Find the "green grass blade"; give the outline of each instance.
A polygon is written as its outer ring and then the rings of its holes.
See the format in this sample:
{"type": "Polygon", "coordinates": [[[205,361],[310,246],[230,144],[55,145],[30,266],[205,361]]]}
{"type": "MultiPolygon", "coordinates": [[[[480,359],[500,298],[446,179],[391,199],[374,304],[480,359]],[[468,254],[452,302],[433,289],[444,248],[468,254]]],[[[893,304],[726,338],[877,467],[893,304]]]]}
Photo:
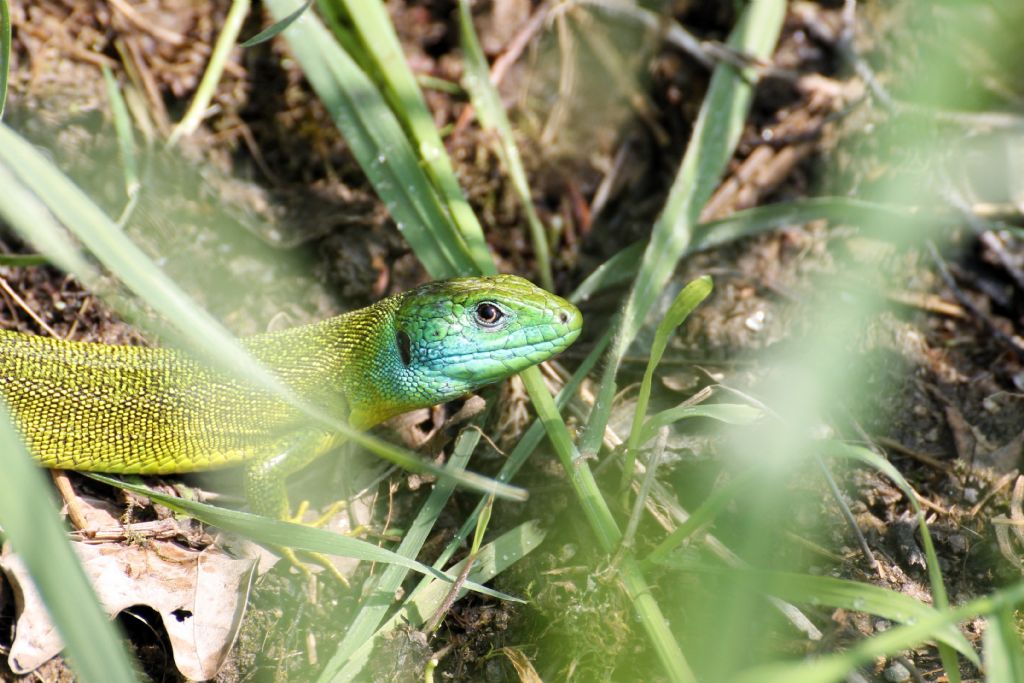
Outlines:
{"type": "Polygon", "coordinates": [[[59,509],[53,499],[53,489],[26,451],[4,406],[0,406],[0,505],[0,524],[7,539],[29,570],[53,621],[63,640],[72,666],[81,680],[98,683],[110,681],[128,683],[137,679],[117,631],[100,605],[67,539],[57,513],[59,509]]]}
{"type": "Polygon", "coordinates": [[[476,266],[481,274],[494,274],[496,269],[487,246],[480,223],[466,200],[434,121],[420,90],[417,81],[406,60],[396,33],[384,4],[378,0],[341,0],[363,47],[364,58],[373,60],[385,95],[391,103],[391,107],[403,124],[433,185],[438,191],[476,266]]]}
{"type": "Polygon", "coordinates": [[[1014,611],[1010,608],[1005,607],[991,614],[987,620],[983,646],[984,666],[988,683],[1015,683],[1024,680],[1024,651],[1022,651],[1022,637],[1015,622],[1014,611]]]}
{"type": "MultiPolygon", "coordinates": [[[[855,460],[875,469],[891,479],[904,494],[915,512],[927,561],[927,571],[935,607],[942,609],[948,607],[949,603],[938,558],[923,510],[917,500],[916,493],[899,471],[888,461],[868,449],[836,442],[827,442],[825,448],[828,454],[855,460]]],[[[939,648],[943,663],[950,681],[956,683],[960,680],[958,667],[955,656],[948,647],[940,642],[939,648]]]]}
{"type": "MultiPolygon", "coordinates": [[[[595,454],[601,443],[614,396],[614,381],[618,364],[642,320],[688,244],[690,228],[695,224],[700,209],[711,193],[741,131],[752,94],[752,87],[724,66],[717,67],[693,135],[666,205],[645,255],[644,265],[626,304],[618,335],[609,352],[610,358],[594,411],[587,425],[582,452],[577,450],[536,368],[520,375],[603,552],[613,552],[622,536],[584,457],[595,454]]],[[[626,555],[619,566],[623,586],[667,675],[674,681],[695,681],[694,677],[636,561],[626,555]]],[[[747,5],[731,37],[732,45],[757,56],[766,56],[775,44],[785,12],[783,0],[755,0],[747,5]]]]}
{"type": "Polygon", "coordinates": [[[140,183],[136,156],[132,122],[120,89],[109,68],[103,66],[102,71],[117,137],[123,169],[126,196],[131,197],[136,193],[140,183]]]}
{"type": "MultiPolygon", "coordinates": [[[[750,69],[738,74],[731,66],[719,65],[715,70],[693,131],[691,139],[663,210],[654,227],[639,275],[625,307],[621,340],[614,352],[625,351],[679,260],[686,252],[701,211],[715,189],[740,137],[753,98],[755,74],[750,69]]],[[[779,37],[786,4],[780,0],[754,0],[747,4],[729,38],[729,45],[756,58],[768,59],[779,37]]]]}
{"type": "MultiPolygon", "coordinates": [[[[697,225],[694,229],[692,239],[685,251],[686,255],[722,246],[736,240],[759,235],[777,229],[824,219],[833,223],[857,226],[863,234],[885,240],[900,239],[888,229],[893,223],[901,223],[908,226],[908,232],[915,230],[914,225],[933,225],[937,217],[904,207],[844,197],[816,197],[761,206],[737,212],[727,217],[697,225]]],[[[639,269],[647,242],[638,241],[622,249],[591,273],[578,287],[575,301],[585,301],[598,290],[627,282],[634,277],[639,269]]]]}
{"type": "MultiPolygon", "coordinates": [[[[532,366],[520,375],[537,411],[538,416],[579,500],[583,512],[603,552],[610,553],[616,549],[621,539],[621,533],[609,508],[598,487],[591,470],[581,458],[565,424],[561,418],[538,368],[532,366]]],[[[677,683],[694,683],[696,679],[669,627],[654,596],[636,561],[626,554],[620,559],[619,572],[623,587],[669,679],[677,683]]]]}
{"type": "Polygon", "coordinates": [[[514,138],[513,131],[497,90],[491,82],[489,67],[474,28],[468,0],[459,0],[460,33],[463,50],[465,72],[463,85],[470,94],[478,118],[483,128],[497,135],[499,155],[522,205],[530,231],[531,240],[537,261],[541,285],[550,291],[554,289],[549,247],[545,230],[535,209],[526,173],[514,138]]]}
{"type": "Polygon", "coordinates": [[[293,23],[305,12],[310,8],[315,0],[306,0],[306,2],[293,12],[271,26],[245,41],[239,45],[243,48],[249,48],[271,39],[276,36],[287,28],[293,23]]]}
{"type": "Polygon", "coordinates": [[[653,374],[665,351],[671,334],[680,326],[694,309],[710,295],[713,287],[712,279],[708,276],[704,276],[689,283],[681,290],[656,328],[654,339],[649,354],[649,358],[637,397],[631,430],[627,439],[624,462],[622,466],[620,490],[625,492],[633,478],[638,447],[650,438],[641,439],[653,382],[653,374]]]}
{"type": "Polygon", "coordinates": [[[825,453],[831,456],[854,460],[879,471],[890,479],[903,492],[916,515],[928,565],[927,571],[936,607],[945,608],[949,603],[933,541],[927,525],[923,510],[917,500],[917,494],[898,470],[889,462],[874,452],[862,447],[832,441],[824,443],[825,453]]]}
{"type": "Polygon", "coordinates": [[[251,0],[232,0],[231,5],[213,49],[199,85],[185,115],[172,131],[167,144],[173,147],[181,137],[190,135],[197,130],[206,115],[231,52],[235,46],[244,21],[249,12],[251,0]]]}
{"type": "MultiPolygon", "coordinates": [[[[375,85],[348,53],[343,50],[314,14],[307,13],[284,33],[305,74],[335,122],[367,177],[387,207],[400,231],[434,278],[477,274],[479,270],[467,247],[446,216],[437,193],[420,166],[420,160],[391,109],[375,85]]],[[[296,9],[296,0],[268,0],[268,6],[276,17],[284,17],[296,9]]]]}
{"type": "Polygon", "coordinates": [[[2,120],[5,109],[10,68],[12,40],[11,25],[9,7],[7,0],[0,0],[0,120],[2,120]]]}
{"type": "MultiPolygon", "coordinates": [[[[384,570],[349,626],[342,641],[325,668],[323,674],[342,669],[363,642],[372,636],[391,607],[395,594],[407,576],[405,568],[399,565],[393,565],[384,570]]],[[[407,532],[396,552],[402,556],[412,558],[417,556],[454,489],[447,482],[440,482],[434,488],[407,532]]],[[[456,441],[449,466],[460,469],[465,467],[481,436],[479,428],[470,428],[462,432],[456,441]]]]}
{"type": "Polygon", "coordinates": [[[51,261],[45,255],[39,254],[0,254],[0,265],[11,267],[23,267],[44,265],[48,265],[51,261]]]}
{"type": "MultiPolygon", "coordinates": [[[[355,559],[396,565],[451,583],[454,579],[431,567],[365,541],[306,525],[292,523],[167,495],[141,485],[94,473],[84,473],[89,477],[108,485],[127,490],[152,499],[171,509],[227,531],[238,533],[269,546],[287,547],[295,550],[347,557],[355,559]]],[[[474,584],[471,588],[477,592],[501,599],[521,601],[508,595],[474,584]]]]}
{"type": "Polygon", "coordinates": [[[664,410],[650,417],[641,427],[638,443],[643,444],[653,438],[662,427],[672,424],[680,420],[698,417],[708,418],[732,425],[749,425],[760,419],[763,415],[762,411],[752,406],[741,404],[703,404],[694,406],[681,406],[664,410]]]}
{"type": "MultiPolygon", "coordinates": [[[[728,65],[719,64],[715,69],[688,146],[675,178],[663,211],[656,222],[638,274],[618,320],[619,333],[611,349],[598,393],[598,399],[582,440],[581,450],[587,456],[595,455],[600,446],[615,392],[615,378],[622,358],[680,259],[686,254],[702,209],[713,193],[740,137],[753,96],[753,70],[738,72],[728,65]]],[[[729,45],[756,58],[767,59],[776,45],[787,5],[783,0],[752,0],[745,7],[730,35],[729,45]]]]}
{"type": "MultiPolygon", "coordinates": [[[[627,451],[634,452],[641,444],[642,427],[645,420],[653,382],[653,374],[667,347],[670,336],[686,319],[693,310],[710,295],[713,287],[712,279],[708,276],[704,276],[687,284],[679,293],[673,301],[665,315],[657,326],[651,348],[649,358],[637,397],[632,428],[627,440],[627,451]]],[[[623,472],[627,480],[632,477],[632,466],[623,472]]]]}
{"type": "MultiPolygon", "coordinates": [[[[98,281],[98,274],[94,267],[76,250],[66,231],[61,228],[43,203],[30,191],[22,185],[6,164],[0,162],[0,185],[5,189],[0,195],[0,215],[8,225],[25,236],[31,236],[31,243],[42,252],[43,257],[68,272],[74,272],[86,282],[98,281]]],[[[5,136],[5,127],[0,122],[0,140],[5,136]]],[[[0,148],[0,160],[4,151],[0,148]]],[[[15,254],[4,258],[16,258],[15,254]]]]}
{"type": "Polygon", "coordinates": [[[641,563],[644,568],[667,561],[671,553],[701,527],[713,521],[728,505],[738,493],[757,482],[761,474],[755,470],[750,470],[738,476],[725,485],[718,488],[695,510],[691,513],[684,523],[680,525],[660,543],[650,553],[641,563]]]}
{"type": "Polygon", "coordinates": [[[638,241],[620,250],[599,266],[583,280],[570,297],[570,301],[577,304],[586,301],[596,293],[604,289],[629,282],[635,275],[639,267],[645,247],[645,242],[638,241]]]}
{"type": "Polygon", "coordinates": [[[831,683],[840,681],[859,666],[872,662],[875,658],[900,652],[918,646],[926,640],[939,640],[949,626],[974,617],[1020,606],[1024,601],[1024,582],[1019,582],[1009,587],[952,609],[937,610],[934,615],[919,620],[914,623],[896,627],[860,641],[848,650],[841,653],[823,656],[800,662],[771,664],[752,668],[735,677],[736,683],[831,683]]]}
{"type": "Polygon", "coordinates": [[[863,233],[880,239],[893,240],[906,240],[906,235],[920,232],[924,226],[934,226],[938,216],[900,206],[843,197],[824,196],[771,204],[737,212],[724,218],[700,224],[695,229],[686,253],[694,253],[723,245],[736,240],[764,233],[771,230],[823,219],[832,223],[857,226],[863,233]],[[891,226],[895,224],[904,224],[905,234],[891,234],[891,226]]]}
{"type": "MultiPolygon", "coordinates": [[[[511,452],[496,477],[497,481],[511,481],[544,437],[545,428],[540,419],[536,419],[525,432],[511,452]]],[[[597,343],[559,393],[555,400],[558,409],[563,408],[574,395],[595,366],[601,355],[611,340],[611,332],[607,331],[597,343]]],[[[482,498],[473,512],[469,514],[458,531],[450,541],[435,563],[435,569],[444,566],[466,543],[476,524],[476,520],[486,506],[487,500],[482,498]]],[[[414,590],[413,595],[427,584],[422,583],[414,590]]]]}
{"type": "MultiPolygon", "coordinates": [[[[759,589],[783,600],[873,614],[901,624],[913,623],[919,620],[935,617],[938,613],[936,609],[908,595],[869,584],[831,577],[782,572],[714,567],[707,567],[707,571],[719,574],[724,572],[746,578],[759,589]]],[[[964,635],[953,624],[936,631],[936,639],[954,648],[978,666],[980,662],[977,654],[964,635]]]]}
{"type": "MultiPolygon", "coordinates": [[[[381,636],[407,624],[419,627],[434,614],[448,594],[450,584],[434,580],[426,589],[418,592],[409,603],[390,618],[379,628],[372,638],[361,643],[346,666],[339,672],[326,669],[317,680],[321,683],[340,683],[362,679],[358,676],[368,661],[381,636]]],[[[482,548],[476,557],[469,578],[476,583],[486,582],[538,547],[543,540],[544,533],[536,522],[528,522],[504,534],[482,548]]],[[[448,572],[452,575],[458,575],[466,565],[464,561],[453,566],[448,572]]]]}

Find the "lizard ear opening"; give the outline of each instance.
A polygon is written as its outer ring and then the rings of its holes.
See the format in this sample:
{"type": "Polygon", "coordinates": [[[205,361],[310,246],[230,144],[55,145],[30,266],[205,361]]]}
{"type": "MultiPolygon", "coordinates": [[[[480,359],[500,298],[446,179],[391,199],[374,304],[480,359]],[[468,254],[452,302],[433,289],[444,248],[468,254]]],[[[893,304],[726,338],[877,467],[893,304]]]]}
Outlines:
{"type": "Polygon", "coordinates": [[[409,336],[405,331],[397,331],[396,340],[399,352],[402,362],[406,367],[410,366],[412,361],[411,354],[411,340],[409,336]]]}

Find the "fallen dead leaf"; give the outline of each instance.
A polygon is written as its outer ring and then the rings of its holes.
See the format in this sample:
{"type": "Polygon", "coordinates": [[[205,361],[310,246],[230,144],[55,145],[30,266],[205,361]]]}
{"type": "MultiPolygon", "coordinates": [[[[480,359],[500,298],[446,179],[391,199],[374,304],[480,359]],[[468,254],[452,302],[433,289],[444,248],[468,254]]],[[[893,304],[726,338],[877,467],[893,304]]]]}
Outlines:
{"type": "MultiPolygon", "coordinates": [[[[186,677],[193,680],[211,679],[223,664],[237,635],[256,568],[256,560],[236,558],[213,546],[198,551],[167,540],[148,539],[144,545],[138,544],[71,542],[102,604],[112,617],[133,606],[146,605],[158,613],[168,634],[177,668],[186,677]]],[[[22,562],[5,548],[0,565],[12,585],[16,606],[15,636],[8,657],[10,669],[18,675],[32,672],[61,651],[63,644],[22,562]]],[[[99,526],[116,524],[116,520],[94,507],[89,511],[99,526]]]]}

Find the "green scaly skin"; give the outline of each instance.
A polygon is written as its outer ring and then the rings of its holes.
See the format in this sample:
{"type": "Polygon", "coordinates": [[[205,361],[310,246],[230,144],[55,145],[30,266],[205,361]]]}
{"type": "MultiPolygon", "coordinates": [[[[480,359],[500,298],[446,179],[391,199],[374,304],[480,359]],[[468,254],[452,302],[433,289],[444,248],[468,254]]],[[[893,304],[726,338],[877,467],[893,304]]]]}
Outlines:
{"type": "MultiPolygon", "coordinates": [[[[294,407],[243,381],[208,368],[176,350],[62,341],[0,330],[0,389],[31,452],[46,467],[85,471],[148,474],[184,473],[247,463],[247,494],[255,510],[287,518],[289,511],[283,479],[336,444],[337,438],[312,427],[294,407]]],[[[304,399],[348,416],[350,424],[363,430],[399,413],[448,401],[515,374],[564,350],[579,336],[583,317],[569,302],[512,275],[437,281],[385,299],[369,307],[306,326],[251,337],[243,342],[248,350],[304,399]]]]}

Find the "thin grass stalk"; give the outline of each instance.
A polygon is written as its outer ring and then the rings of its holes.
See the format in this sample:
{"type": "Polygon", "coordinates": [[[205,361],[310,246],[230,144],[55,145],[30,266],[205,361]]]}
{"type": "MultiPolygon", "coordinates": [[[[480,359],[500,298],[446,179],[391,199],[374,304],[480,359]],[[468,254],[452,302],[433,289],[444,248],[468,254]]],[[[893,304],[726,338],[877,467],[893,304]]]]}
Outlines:
{"type": "Polygon", "coordinates": [[[10,59],[12,40],[10,14],[7,0],[0,0],[0,120],[2,120],[5,109],[10,68],[10,59]]]}
{"type": "MultiPolygon", "coordinates": [[[[401,609],[393,615],[378,629],[373,638],[363,642],[341,671],[325,669],[317,679],[319,683],[344,683],[355,680],[364,680],[360,676],[381,636],[407,624],[420,624],[439,607],[448,595],[449,584],[435,581],[425,590],[420,592],[401,609]]],[[[471,580],[481,583],[486,582],[508,567],[513,559],[517,560],[537,548],[545,536],[537,523],[528,522],[504,534],[482,548],[478,554],[470,575],[471,580]]],[[[451,574],[461,574],[467,564],[465,560],[450,568],[451,574]]]]}
{"type": "MultiPolygon", "coordinates": [[[[395,595],[408,573],[406,569],[392,564],[379,576],[356,616],[349,625],[344,637],[324,669],[340,669],[362,643],[374,633],[392,605],[395,595]]],[[[396,550],[396,554],[413,559],[417,556],[454,489],[448,482],[440,481],[434,488],[396,550]]],[[[457,439],[448,466],[454,469],[464,469],[482,436],[478,426],[464,429],[457,439]]]]}
{"type": "MultiPolygon", "coordinates": [[[[91,479],[147,497],[177,512],[182,513],[226,531],[238,533],[270,546],[287,547],[300,551],[347,557],[355,559],[397,565],[451,584],[455,577],[369,542],[307,525],[279,520],[190,500],[158,492],[148,487],[97,473],[84,473],[91,479]]],[[[511,596],[477,584],[468,584],[467,588],[498,599],[522,602],[511,596]]]]}
{"type": "MultiPolygon", "coordinates": [[[[377,87],[349,53],[340,47],[335,39],[314,14],[307,12],[283,33],[309,81],[329,112],[370,182],[388,209],[398,228],[432,276],[439,279],[459,275],[479,274],[480,269],[460,233],[456,231],[444,209],[438,193],[421,167],[421,161],[396,116],[377,87]]],[[[274,16],[280,19],[294,12],[300,4],[294,0],[268,0],[267,4],[274,16]]]]}
{"type": "Polygon", "coordinates": [[[940,610],[933,616],[921,619],[912,624],[896,627],[859,641],[849,649],[840,653],[822,656],[793,663],[772,664],[755,667],[740,674],[736,679],[737,683],[828,683],[840,681],[859,666],[866,665],[877,658],[915,647],[924,641],[935,638],[944,628],[978,616],[993,614],[1003,609],[1020,607],[1024,602],[1024,582],[1019,582],[1004,589],[954,608],[940,610]]]}
{"type": "Polygon", "coordinates": [[[365,56],[374,62],[382,79],[383,90],[406,129],[433,184],[437,188],[454,224],[465,241],[471,257],[482,275],[493,274],[497,272],[486,243],[482,229],[459,184],[447,152],[415,78],[405,58],[402,48],[383,3],[378,0],[333,0],[345,9],[365,50],[365,56]]]}
{"type": "MultiPolygon", "coordinates": [[[[100,605],[71,548],[57,515],[58,508],[53,500],[53,490],[32,461],[15,429],[5,406],[0,402],[0,509],[0,522],[5,537],[20,556],[32,575],[54,623],[65,643],[73,668],[83,681],[98,682],[104,681],[127,682],[136,680],[133,669],[117,632],[100,605]]],[[[44,225],[53,219],[41,203],[0,163],[0,186],[7,201],[0,201],[0,217],[12,227],[44,225]]],[[[74,252],[66,243],[56,248],[74,252]]]]}
{"type": "MultiPolygon", "coordinates": [[[[567,474],[587,520],[603,552],[610,554],[615,551],[622,537],[614,518],[594,479],[591,469],[576,449],[537,368],[533,367],[522,373],[521,376],[551,442],[567,474]]],[[[638,619],[670,680],[680,683],[691,683],[696,679],[680,649],[636,561],[627,553],[620,559],[619,572],[627,597],[632,603],[638,619]]]]}
{"type": "MultiPolygon", "coordinates": [[[[610,413],[615,391],[615,379],[622,359],[681,257],[685,255],[702,209],[712,194],[741,134],[753,96],[755,74],[751,68],[739,73],[729,65],[719,64],[715,69],[685,154],[663,210],[656,223],[643,257],[640,270],[616,323],[619,332],[609,352],[596,403],[582,440],[581,450],[588,457],[597,453],[610,413]]],[[[767,59],[776,45],[787,5],[783,0],[752,0],[745,8],[729,38],[729,45],[753,56],[767,59]]]]}
{"type": "Polygon", "coordinates": [[[58,518],[52,489],[25,449],[5,407],[0,406],[0,461],[3,471],[0,481],[0,519],[6,539],[28,569],[55,625],[63,640],[72,667],[82,680],[98,683],[109,681],[128,683],[137,679],[119,633],[98,601],[58,518]]]}
{"type": "Polygon", "coordinates": [[[249,12],[251,5],[250,0],[232,0],[231,6],[215,44],[205,71],[191,103],[184,117],[173,129],[168,140],[168,146],[174,146],[183,137],[194,133],[206,115],[231,51],[235,47],[244,21],[249,12]]]}
{"type": "Polygon", "coordinates": [[[541,283],[548,290],[554,290],[550,251],[545,230],[534,205],[526,173],[514,137],[512,128],[498,92],[490,79],[489,68],[474,27],[468,0],[459,0],[460,31],[465,65],[464,85],[471,97],[482,127],[497,136],[499,156],[512,182],[526,216],[541,283]]]}
{"type": "MultiPolygon", "coordinates": [[[[837,442],[829,442],[824,446],[827,453],[861,462],[885,474],[904,494],[915,513],[927,561],[927,571],[934,604],[941,609],[947,608],[949,604],[939,561],[923,510],[917,500],[916,493],[900,472],[881,456],[865,448],[852,446],[837,442]]],[[[959,666],[955,652],[948,646],[940,642],[939,647],[940,656],[948,678],[953,683],[960,682],[959,666]]]]}
{"type": "Polygon", "coordinates": [[[124,99],[117,83],[109,68],[103,66],[102,70],[118,142],[120,156],[122,161],[125,189],[126,195],[130,198],[134,197],[140,185],[132,122],[124,99]]]}

